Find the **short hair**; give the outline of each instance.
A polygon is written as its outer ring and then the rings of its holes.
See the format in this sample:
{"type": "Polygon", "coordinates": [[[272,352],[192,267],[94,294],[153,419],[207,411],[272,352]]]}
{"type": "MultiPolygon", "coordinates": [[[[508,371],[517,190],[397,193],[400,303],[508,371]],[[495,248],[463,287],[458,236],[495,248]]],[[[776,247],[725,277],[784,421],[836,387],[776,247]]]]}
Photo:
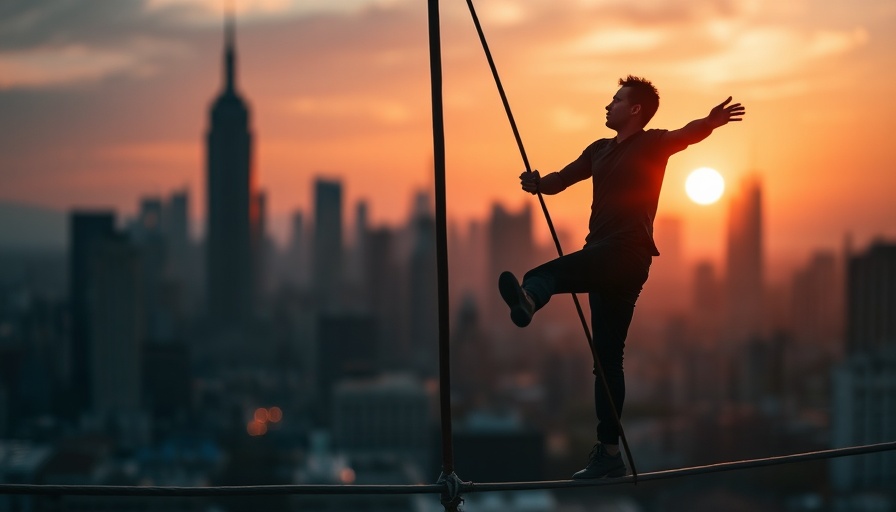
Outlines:
{"type": "Polygon", "coordinates": [[[618,83],[622,87],[627,87],[631,90],[629,97],[631,104],[641,104],[641,111],[644,117],[644,126],[650,121],[658,109],[659,103],[659,95],[655,86],[648,80],[644,78],[629,75],[625,78],[620,78],[618,83]]]}

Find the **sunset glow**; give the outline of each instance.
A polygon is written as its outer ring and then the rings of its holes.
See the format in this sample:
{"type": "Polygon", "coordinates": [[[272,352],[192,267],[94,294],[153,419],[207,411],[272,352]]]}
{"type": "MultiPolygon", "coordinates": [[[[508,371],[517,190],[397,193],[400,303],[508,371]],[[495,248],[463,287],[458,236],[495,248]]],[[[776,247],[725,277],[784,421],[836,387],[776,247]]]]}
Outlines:
{"type": "Polygon", "coordinates": [[[702,167],[693,171],[689,174],[685,183],[686,192],[689,198],[697,204],[706,205],[714,203],[722,196],[725,186],[724,180],[720,174],[714,169],[706,167],[702,167]]]}
{"type": "MultiPolygon", "coordinates": [[[[670,159],[658,215],[682,218],[688,254],[719,255],[721,227],[704,226],[690,198],[668,185],[703,164],[725,169],[729,181],[754,171],[762,176],[771,214],[770,254],[799,254],[814,246],[836,244],[847,230],[860,241],[896,232],[890,191],[896,190],[896,159],[883,139],[896,115],[896,72],[891,64],[896,10],[888,0],[870,0],[859,9],[845,0],[826,2],[733,1],[726,10],[709,1],[670,0],[662,5],[563,1],[500,2],[484,0],[477,7],[532,166],[544,173],[562,168],[595,139],[614,135],[603,126],[603,108],[615,91],[617,78],[632,73],[649,77],[659,88],[662,106],[648,128],[678,129],[730,95],[748,107],[747,118],[670,159]],[[819,207],[849,213],[823,222],[811,212],[819,207]],[[862,98],[874,98],[874,109],[842,101],[860,92],[862,98]]],[[[66,4],[39,2],[0,36],[0,154],[4,154],[2,200],[63,210],[76,206],[106,206],[132,214],[142,196],[188,189],[197,238],[202,235],[205,201],[203,140],[208,127],[207,108],[221,86],[222,3],[202,0],[148,0],[87,17],[68,15],[66,4]]],[[[289,219],[295,210],[310,211],[312,182],[318,175],[344,180],[347,206],[366,199],[372,224],[396,224],[407,216],[414,190],[432,188],[432,147],[425,2],[362,0],[338,3],[262,0],[237,2],[237,87],[249,104],[254,145],[253,163],[259,187],[267,191],[269,227],[277,243],[287,243],[289,219]]],[[[523,165],[465,5],[442,2],[448,215],[460,223],[487,215],[495,201],[515,209],[532,200],[515,183],[523,165]]],[[[556,224],[578,243],[584,238],[590,197],[584,184],[547,201],[556,224]]],[[[547,243],[547,228],[536,224],[536,237],[547,243]]]]}

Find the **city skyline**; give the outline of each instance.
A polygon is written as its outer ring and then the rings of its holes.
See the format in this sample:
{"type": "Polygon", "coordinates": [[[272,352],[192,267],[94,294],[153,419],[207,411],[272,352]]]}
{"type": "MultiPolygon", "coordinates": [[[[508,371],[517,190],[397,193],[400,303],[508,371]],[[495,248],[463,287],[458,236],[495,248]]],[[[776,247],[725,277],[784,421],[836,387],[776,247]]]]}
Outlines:
{"type": "MultiPolygon", "coordinates": [[[[848,231],[860,247],[876,236],[894,237],[894,209],[887,193],[895,187],[894,161],[882,139],[894,105],[884,93],[892,88],[893,74],[883,63],[893,35],[884,29],[896,14],[886,2],[870,2],[860,11],[840,2],[821,5],[732,2],[727,11],[699,3],[670,3],[668,9],[652,13],[638,6],[556,4],[554,17],[539,20],[539,37],[521,39],[548,4],[538,2],[516,5],[484,1],[480,10],[534,167],[549,171],[571,161],[591,139],[607,135],[598,119],[620,73],[646,74],[659,84],[663,102],[653,126],[673,128],[699,115],[729,93],[750,106],[749,121],[670,161],[659,214],[678,217],[684,221],[684,252],[688,259],[723,255],[724,203],[701,208],[686,199],[683,187],[685,174],[702,165],[718,168],[730,187],[749,171],[761,174],[767,196],[769,258],[800,261],[816,247],[836,247],[848,231]],[[871,109],[844,102],[859,86],[875,103],[871,109]],[[668,40],[687,33],[677,52],[657,51],[668,40]],[[585,28],[577,18],[595,21],[585,28]]],[[[63,36],[53,39],[35,27],[31,39],[10,28],[0,32],[0,65],[7,71],[0,86],[5,181],[0,199],[55,208],[106,206],[129,215],[140,196],[187,188],[192,196],[191,221],[198,226],[205,203],[202,166],[203,110],[218,79],[222,13],[216,2],[166,0],[92,13],[97,21],[114,14],[130,21],[131,32],[108,32],[76,18],[56,28],[63,36]]],[[[410,214],[414,190],[432,187],[423,6],[409,2],[371,3],[361,1],[343,9],[316,5],[303,10],[288,2],[237,3],[242,80],[254,114],[252,130],[258,138],[254,165],[260,189],[269,191],[269,225],[282,243],[294,211],[310,212],[315,177],[343,181],[346,206],[366,201],[372,225],[396,224],[410,214]]],[[[449,215],[459,221],[485,218],[495,201],[515,210],[532,199],[518,190],[515,178],[522,167],[463,6],[445,6],[445,29],[449,215]]],[[[547,202],[558,225],[580,241],[587,211],[588,189],[583,185],[547,202]]],[[[34,8],[36,20],[63,8],[43,3],[34,8]]],[[[536,240],[548,240],[544,226],[536,223],[536,240]]]]}
{"type": "MultiPolygon", "coordinates": [[[[605,319],[595,315],[584,341],[567,296],[544,304],[525,331],[514,325],[495,285],[500,271],[522,272],[556,256],[534,199],[518,189],[519,166],[488,80],[475,70],[479,48],[462,37],[460,4],[444,7],[448,132],[448,325],[443,329],[432,178],[423,43],[425,9],[411,0],[298,1],[248,0],[222,17],[220,0],[99,0],[80,10],[46,0],[20,1],[0,24],[0,112],[0,154],[10,149],[0,200],[0,455],[0,483],[197,486],[275,484],[422,484],[439,474],[437,426],[451,420],[459,477],[481,482],[567,479],[594,441],[592,386],[601,366],[592,360],[605,319]],[[46,229],[53,222],[49,207],[61,212],[63,243],[51,250],[11,246],[5,235],[46,229]],[[91,25],[108,14],[115,29],[91,25]],[[44,39],[57,18],[65,26],[44,39]]],[[[862,100],[892,80],[865,83],[886,26],[896,9],[874,0],[857,16],[843,4],[774,3],[769,0],[673,0],[662,6],[626,2],[482,0],[485,25],[495,28],[497,45],[515,43],[507,67],[523,94],[539,100],[519,103],[524,126],[534,126],[537,159],[561,166],[594,137],[604,84],[615,84],[616,68],[639,56],[667,102],[655,127],[673,128],[716,103],[719,89],[747,104],[752,116],[671,161],[655,225],[656,257],[625,338],[625,451],[642,473],[891,441],[896,399],[896,300],[896,231],[892,214],[893,156],[868,153],[889,103],[867,117],[856,101],[817,111],[811,102],[841,96],[847,83],[870,85],[862,100]],[[685,196],[684,178],[693,168],[720,168],[728,184],[721,202],[699,207],[685,196]],[[854,121],[867,130],[829,145],[829,127],[849,128],[854,121]],[[882,172],[842,172],[843,162],[882,172]],[[735,63],[760,63],[766,68],[741,70],[735,63]]],[[[893,506],[894,453],[879,453],[691,482],[686,486],[564,496],[560,490],[503,496],[488,507],[549,512],[604,504],[644,512],[731,508],[863,510],[893,506]]],[[[255,496],[250,503],[232,496],[172,502],[170,510],[355,510],[383,504],[394,510],[429,510],[417,499],[255,496]]],[[[581,186],[547,200],[567,253],[582,246],[591,187],[581,186]]],[[[63,496],[0,496],[0,509],[146,508],[131,498],[63,496]]]]}

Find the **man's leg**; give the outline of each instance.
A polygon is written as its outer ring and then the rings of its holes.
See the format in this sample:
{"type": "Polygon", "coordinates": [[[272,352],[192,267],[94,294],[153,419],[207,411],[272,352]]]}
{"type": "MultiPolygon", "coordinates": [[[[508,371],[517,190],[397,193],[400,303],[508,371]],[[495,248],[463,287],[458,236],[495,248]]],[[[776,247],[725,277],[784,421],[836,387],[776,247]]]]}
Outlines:
{"type": "Polygon", "coordinates": [[[502,298],[509,307],[512,321],[519,327],[524,327],[529,324],[535,312],[546,304],[552,295],[559,293],[580,293],[589,291],[598,285],[593,281],[593,277],[600,278],[600,274],[595,274],[591,269],[597,268],[610,264],[606,257],[607,253],[596,248],[587,248],[557,258],[535,268],[526,273],[521,285],[511,272],[504,272],[499,276],[498,287],[502,298]]]}
{"type": "Polygon", "coordinates": [[[597,440],[608,446],[608,450],[612,455],[617,449],[620,433],[614,418],[614,413],[621,417],[625,398],[625,384],[623,364],[624,347],[628,329],[633,315],[634,304],[617,298],[608,298],[599,293],[590,293],[589,299],[592,315],[593,342],[597,360],[595,364],[595,409],[598,422],[597,431],[597,440]],[[596,364],[599,364],[607,384],[605,389],[596,364]]]}
{"type": "Polygon", "coordinates": [[[635,303],[646,280],[650,260],[639,257],[626,257],[622,251],[622,257],[613,262],[612,278],[605,279],[602,287],[589,293],[595,362],[595,410],[598,422],[597,429],[598,443],[593,450],[586,468],[576,473],[573,478],[594,478],[622,476],[627,472],[618,447],[620,432],[613,413],[621,417],[625,396],[625,386],[623,366],[623,355],[628,329],[632,319],[635,303]],[[608,384],[605,389],[597,367],[598,363],[608,384]]]}
{"type": "Polygon", "coordinates": [[[593,292],[588,295],[592,314],[593,341],[596,359],[594,372],[595,376],[594,395],[597,420],[597,443],[592,450],[586,467],[573,475],[573,479],[587,479],[624,476],[627,470],[618,447],[620,432],[614,416],[621,416],[625,395],[625,386],[623,368],[624,343],[633,312],[634,305],[631,301],[605,295],[599,292],[593,292]],[[598,367],[599,364],[607,384],[605,389],[598,367]]]}

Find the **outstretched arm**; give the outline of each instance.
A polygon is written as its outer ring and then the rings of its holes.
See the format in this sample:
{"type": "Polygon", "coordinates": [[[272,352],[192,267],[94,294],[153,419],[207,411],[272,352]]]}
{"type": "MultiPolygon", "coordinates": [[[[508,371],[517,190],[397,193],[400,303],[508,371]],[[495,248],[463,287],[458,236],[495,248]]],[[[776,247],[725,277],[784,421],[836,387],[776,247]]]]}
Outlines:
{"type": "Polygon", "coordinates": [[[729,104],[733,98],[729,96],[726,100],[712,108],[706,117],[692,121],[680,129],[671,131],[666,136],[685,145],[693,144],[706,138],[715,129],[725,125],[731,122],[740,122],[745,114],[745,107],[739,103],[729,104]]]}
{"type": "Polygon", "coordinates": [[[562,180],[557,172],[550,173],[544,176],[540,176],[539,171],[536,170],[531,172],[523,172],[520,176],[522,190],[535,195],[539,191],[546,195],[552,195],[563,191],[566,187],[562,180]]]}
{"type": "Polygon", "coordinates": [[[547,195],[560,193],[573,184],[591,177],[591,150],[599,141],[588,146],[580,156],[560,170],[541,176],[537,170],[530,172],[523,172],[520,176],[521,187],[526,192],[533,194],[541,193],[547,195]]]}

